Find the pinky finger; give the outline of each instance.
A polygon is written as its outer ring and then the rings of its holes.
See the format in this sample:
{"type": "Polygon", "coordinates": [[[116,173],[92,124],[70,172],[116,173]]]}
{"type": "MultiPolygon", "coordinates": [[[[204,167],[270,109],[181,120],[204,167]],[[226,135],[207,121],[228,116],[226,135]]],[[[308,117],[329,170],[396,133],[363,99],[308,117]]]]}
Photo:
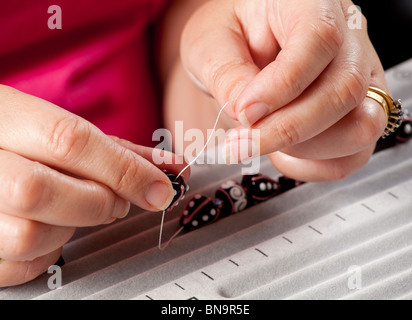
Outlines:
{"type": "Polygon", "coordinates": [[[40,275],[46,272],[50,266],[54,265],[59,258],[62,251],[62,247],[56,250],[43,256],[37,258],[31,261],[4,261],[0,265],[0,287],[16,286],[30,281],[36,278],[40,275]]]}
{"type": "Polygon", "coordinates": [[[302,181],[314,182],[329,181],[335,181],[345,179],[359,170],[366,165],[374,151],[374,147],[371,147],[356,154],[340,158],[323,160],[313,160],[301,159],[290,156],[281,152],[276,152],[268,155],[270,160],[277,170],[290,178],[302,181]]]}

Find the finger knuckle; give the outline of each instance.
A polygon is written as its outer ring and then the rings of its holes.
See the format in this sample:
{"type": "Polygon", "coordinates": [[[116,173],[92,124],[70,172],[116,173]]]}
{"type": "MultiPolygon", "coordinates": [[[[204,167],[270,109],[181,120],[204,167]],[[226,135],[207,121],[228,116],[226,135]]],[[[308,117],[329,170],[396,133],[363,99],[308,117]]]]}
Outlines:
{"type": "MultiPolygon", "coordinates": [[[[217,96],[218,92],[222,90],[222,88],[226,88],[231,85],[231,84],[227,77],[229,74],[233,74],[233,70],[241,68],[246,66],[250,66],[251,62],[245,58],[241,57],[236,57],[238,58],[233,58],[229,61],[221,62],[214,62],[209,64],[205,64],[203,71],[203,77],[207,82],[207,86],[211,92],[212,96],[217,96]]],[[[226,93],[227,95],[226,99],[230,96],[230,92],[229,87],[226,93]]]]}
{"type": "Polygon", "coordinates": [[[344,116],[351,110],[360,104],[365,99],[368,86],[368,81],[361,68],[359,64],[352,62],[346,62],[342,64],[344,66],[340,75],[340,81],[332,81],[331,84],[334,88],[335,94],[331,96],[336,99],[331,105],[335,107],[337,115],[344,116]]]}
{"type": "Polygon", "coordinates": [[[23,215],[29,214],[38,208],[43,197],[46,181],[45,180],[41,170],[38,169],[35,163],[30,168],[24,167],[20,167],[18,171],[11,174],[8,178],[8,188],[6,188],[6,198],[12,211],[23,215]]]}
{"type": "MultiPolygon", "coordinates": [[[[103,224],[111,217],[111,213],[113,212],[115,204],[114,205],[115,198],[113,194],[107,195],[112,192],[107,188],[107,193],[101,196],[96,196],[95,197],[94,201],[90,203],[90,210],[88,210],[88,216],[81,219],[83,220],[77,224],[80,226],[95,226],[103,224]]],[[[99,195],[102,187],[106,188],[105,186],[99,186],[95,185],[89,187],[95,189],[95,194],[99,195]]]]}
{"type": "Polygon", "coordinates": [[[124,190],[129,188],[135,185],[138,178],[141,174],[141,165],[139,161],[136,161],[136,158],[132,155],[130,151],[126,149],[124,149],[118,152],[121,152],[119,168],[118,173],[115,178],[111,187],[114,192],[120,194],[124,192],[124,190]]]}
{"type": "Polygon", "coordinates": [[[341,47],[343,45],[344,39],[343,31],[341,30],[340,25],[339,19],[332,13],[328,11],[324,11],[318,18],[312,26],[312,32],[315,37],[319,40],[319,45],[327,52],[332,55],[337,52],[341,47]]]}
{"type": "Polygon", "coordinates": [[[286,69],[282,68],[278,68],[278,69],[273,71],[280,80],[280,82],[287,91],[285,93],[286,96],[290,96],[297,97],[304,91],[305,87],[305,81],[297,81],[305,71],[301,69],[297,63],[293,68],[286,69]]]}
{"type": "Polygon", "coordinates": [[[298,124],[293,121],[279,121],[275,126],[273,129],[274,130],[273,134],[276,139],[280,139],[279,140],[281,144],[281,148],[294,145],[300,141],[301,137],[301,135],[298,129],[298,124]]]}
{"type": "Polygon", "coordinates": [[[45,265],[41,270],[38,265],[35,261],[31,260],[33,261],[28,261],[24,262],[24,266],[21,271],[21,284],[26,283],[34,279],[40,275],[40,274],[46,272],[47,268],[45,265]]]}
{"type": "Polygon", "coordinates": [[[91,133],[91,128],[88,122],[84,121],[72,114],[61,119],[55,123],[51,130],[51,133],[47,145],[47,152],[52,158],[60,162],[73,161],[79,157],[87,145],[89,141],[91,133]]]}
{"type": "Polygon", "coordinates": [[[353,61],[351,62],[345,62],[343,72],[344,79],[342,82],[342,91],[344,95],[345,101],[352,106],[356,106],[360,104],[365,98],[368,87],[368,80],[364,72],[362,66],[358,63],[353,61]]]}
{"type": "Polygon", "coordinates": [[[22,219],[15,227],[10,233],[12,238],[8,243],[11,246],[8,250],[8,259],[13,260],[23,260],[30,259],[36,245],[36,229],[34,225],[35,223],[29,220],[22,219]]]}

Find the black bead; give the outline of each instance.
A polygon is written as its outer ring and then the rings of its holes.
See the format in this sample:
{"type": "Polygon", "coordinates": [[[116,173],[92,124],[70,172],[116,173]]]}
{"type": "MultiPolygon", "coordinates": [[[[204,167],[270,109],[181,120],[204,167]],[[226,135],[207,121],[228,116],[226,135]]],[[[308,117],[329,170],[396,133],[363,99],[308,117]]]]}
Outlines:
{"type": "Polygon", "coordinates": [[[183,199],[186,192],[187,192],[188,188],[188,187],[181,176],[180,175],[177,179],[177,175],[172,173],[169,173],[165,171],[165,173],[171,181],[173,189],[175,190],[175,195],[172,202],[166,210],[166,211],[170,211],[172,210],[178,205],[179,201],[183,199]]]}
{"type": "Polygon", "coordinates": [[[283,176],[282,175],[279,179],[280,191],[280,193],[282,193],[290,190],[303,184],[305,183],[283,176]]]}
{"type": "Polygon", "coordinates": [[[227,181],[217,190],[215,194],[216,204],[220,207],[221,215],[226,216],[245,210],[249,205],[248,197],[243,187],[238,183],[234,181],[227,181]]]}
{"type": "Polygon", "coordinates": [[[259,203],[267,200],[279,194],[280,190],[279,182],[268,177],[260,174],[254,175],[244,175],[242,179],[242,185],[245,189],[247,193],[251,205],[259,203]]]}
{"type": "Polygon", "coordinates": [[[190,231],[215,221],[219,218],[220,213],[220,209],[214,203],[211,198],[198,194],[197,194],[187,203],[182,214],[180,218],[180,224],[186,231],[190,231]]]}
{"type": "Polygon", "coordinates": [[[400,127],[396,132],[396,137],[397,141],[401,142],[405,142],[409,141],[412,137],[412,118],[408,117],[405,117],[400,127]]]}

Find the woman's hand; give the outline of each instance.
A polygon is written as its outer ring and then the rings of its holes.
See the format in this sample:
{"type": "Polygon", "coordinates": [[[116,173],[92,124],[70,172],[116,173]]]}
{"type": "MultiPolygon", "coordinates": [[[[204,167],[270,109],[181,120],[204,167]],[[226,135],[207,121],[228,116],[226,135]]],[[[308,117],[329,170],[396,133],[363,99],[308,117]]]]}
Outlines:
{"type": "Polygon", "coordinates": [[[250,147],[254,143],[260,143],[260,154],[268,154],[275,167],[287,176],[300,180],[313,181],[342,179],[360,169],[369,159],[379,138],[385,127],[387,118],[381,106],[374,101],[365,98],[369,85],[388,91],[380,61],[368,37],[366,22],[363,16],[358,22],[361,28],[349,28],[348,20],[353,14],[353,3],[348,0],[264,0],[260,1],[238,0],[216,1],[208,3],[200,8],[187,24],[182,39],[181,49],[183,65],[195,83],[213,96],[222,107],[227,101],[233,101],[227,110],[229,115],[247,128],[260,129],[260,141],[241,140],[238,127],[227,136],[227,153],[236,161],[244,160],[239,154],[238,144],[229,142],[237,141],[250,147]]]}
{"type": "MultiPolygon", "coordinates": [[[[146,210],[157,211],[165,209],[173,199],[174,192],[169,179],[160,169],[178,173],[184,165],[165,164],[161,169],[151,163],[154,150],[134,145],[129,142],[105,135],[90,123],[48,102],[5,86],[0,86],[0,257],[3,261],[0,265],[0,286],[9,286],[27,282],[45,271],[58,260],[62,247],[71,237],[76,227],[92,226],[110,223],[127,215],[131,202],[146,210]]],[[[183,178],[188,179],[187,171],[183,178]]]]}

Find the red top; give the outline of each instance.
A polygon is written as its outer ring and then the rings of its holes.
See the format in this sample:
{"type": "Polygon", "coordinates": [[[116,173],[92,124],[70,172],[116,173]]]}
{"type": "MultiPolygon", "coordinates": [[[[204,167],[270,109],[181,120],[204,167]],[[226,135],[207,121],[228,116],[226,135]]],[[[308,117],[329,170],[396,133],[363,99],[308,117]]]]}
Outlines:
{"type": "Polygon", "coordinates": [[[148,35],[147,28],[160,14],[168,0],[117,0],[108,5],[106,1],[96,0],[14,0],[2,2],[0,13],[0,77],[0,83],[44,99],[81,116],[93,123],[106,133],[124,138],[143,145],[153,145],[152,138],[153,131],[161,126],[161,112],[159,106],[159,95],[154,87],[155,72],[151,64],[153,57],[149,44],[154,41],[148,35]],[[47,22],[54,14],[47,11],[52,4],[61,7],[62,29],[50,29],[47,22]]]}

